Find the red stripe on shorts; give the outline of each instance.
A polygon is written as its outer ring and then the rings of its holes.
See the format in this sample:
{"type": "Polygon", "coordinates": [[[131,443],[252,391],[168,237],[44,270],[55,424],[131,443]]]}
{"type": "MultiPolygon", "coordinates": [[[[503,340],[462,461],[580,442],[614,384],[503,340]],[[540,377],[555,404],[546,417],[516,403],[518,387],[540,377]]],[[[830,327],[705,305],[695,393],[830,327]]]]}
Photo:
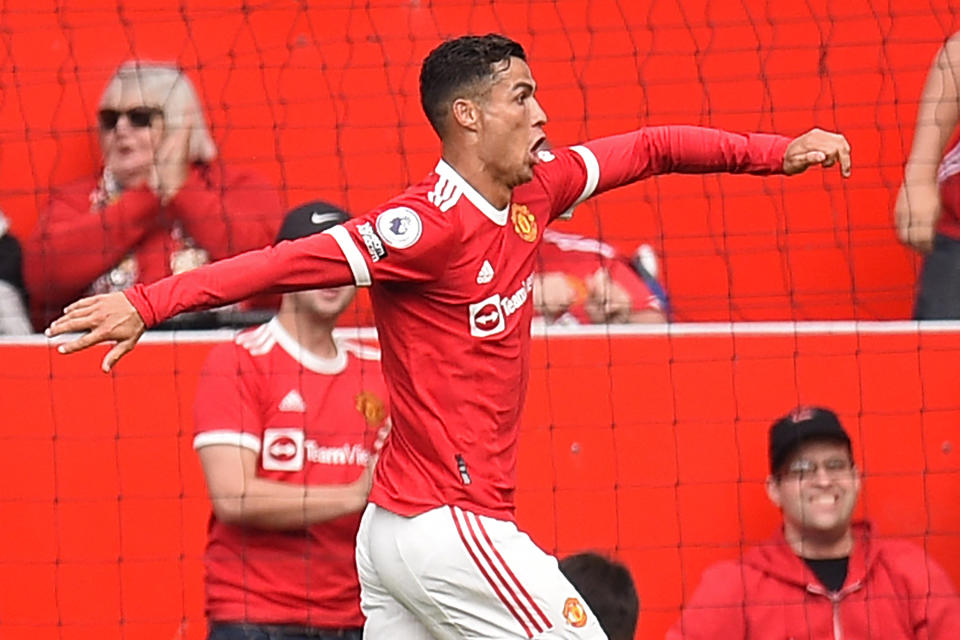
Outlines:
{"type": "MultiPolygon", "coordinates": [[[[500,581],[513,599],[527,617],[534,627],[537,633],[542,633],[545,629],[536,619],[525,605],[488,553],[479,537],[474,530],[469,516],[473,515],[474,519],[477,519],[476,515],[468,512],[464,512],[464,517],[469,530],[478,548],[500,581]]],[[[551,628],[548,622],[546,628],[551,628]]],[[[499,557],[499,553],[495,554],[499,557]]]]}
{"type": "Polygon", "coordinates": [[[491,578],[473,551],[468,542],[452,505],[450,509],[452,517],[463,544],[477,567],[504,605],[521,626],[529,639],[534,637],[527,623],[520,617],[515,609],[505,597],[497,585],[491,578]]]}
{"type": "Polygon", "coordinates": [[[474,515],[479,528],[490,547],[496,555],[502,565],[519,589],[527,599],[531,606],[539,615],[546,629],[553,628],[549,619],[543,612],[529,593],[515,575],[496,548],[485,529],[482,522],[478,516],[474,515]]]}

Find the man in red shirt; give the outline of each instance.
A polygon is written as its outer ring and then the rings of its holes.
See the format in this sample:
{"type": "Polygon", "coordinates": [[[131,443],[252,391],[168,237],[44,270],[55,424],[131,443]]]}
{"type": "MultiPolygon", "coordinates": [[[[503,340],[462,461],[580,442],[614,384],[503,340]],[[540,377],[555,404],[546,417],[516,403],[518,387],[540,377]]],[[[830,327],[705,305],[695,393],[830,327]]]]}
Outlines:
{"type": "Polygon", "coordinates": [[[109,339],[118,342],[102,362],[105,371],[132,348],[144,329],[179,311],[220,304],[258,292],[356,284],[370,287],[383,356],[383,366],[390,393],[393,432],[377,466],[369,505],[359,528],[357,556],[368,637],[439,638],[604,638],[601,628],[555,563],[514,526],[517,431],[527,384],[530,354],[531,291],[537,248],[546,225],[590,196],[662,172],[798,173],[815,164],[840,165],[844,176],[850,172],[849,147],[842,136],[815,130],[793,140],[774,135],[741,135],[694,127],[652,127],[567,148],[542,151],[546,116],[535,96],[536,85],[520,45],[500,35],[458,37],[439,46],[425,58],[420,77],[422,105],[443,146],[442,157],[428,177],[383,205],[325,233],[232,258],[117,295],[96,296],[76,302],[48,329],[48,336],[86,329],[89,333],[59,347],[65,354],[109,339]]]}
{"type": "Polygon", "coordinates": [[[883,640],[950,640],[960,637],[960,600],[945,570],[918,547],[909,543],[875,536],[868,522],[851,522],[862,480],[853,460],[850,439],[832,410],[804,406],[783,417],[771,427],[769,445],[771,475],[767,481],[767,495],[783,514],[783,528],[768,543],[748,550],[739,561],[723,562],[708,569],[682,615],[667,635],[667,640],[765,640],[776,638],[883,640]]]}
{"type": "MultiPolygon", "coordinates": [[[[337,319],[354,297],[355,286],[340,287],[284,294],[279,311],[271,321],[212,349],[202,373],[195,408],[195,446],[203,467],[213,507],[205,556],[207,609],[211,640],[333,638],[360,640],[363,622],[354,554],[356,534],[371,484],[373,471],[380,438],[372,437],[385,423],[387,394],[376,349],[332,336],[337,319]]],[[[350,220],[346,213],[331,205],[317,201],[295,209],[286,216],[277,241],[306,237],[350,220]]]]}
{"type": "Polygon", "coordinates": [[[643,245],[635,258],[636,266],[632,264],[612,246],[600,240],[576,234],[556,231],[548,228],[544,230],[536,265],[533,291],[535,312],[548,323],[564,325],[637,323],[654,323],[667,321],[666,297],[661,284],[656,279],[656,258],[648,245],[643,245]],[[642,258],[651,265],[647,266],[641,263],[642,258]]]}

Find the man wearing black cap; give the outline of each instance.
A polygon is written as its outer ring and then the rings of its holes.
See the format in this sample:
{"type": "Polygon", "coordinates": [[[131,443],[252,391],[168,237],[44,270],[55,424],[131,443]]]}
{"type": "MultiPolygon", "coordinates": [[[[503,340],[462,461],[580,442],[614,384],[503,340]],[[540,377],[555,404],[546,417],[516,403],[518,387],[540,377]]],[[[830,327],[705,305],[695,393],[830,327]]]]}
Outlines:
{"type": "MultiPolygon", "coordinates": [[[[196,400],[194,446],[202,463],[213,508],[205,557],[207,609],[211,640],[255,639],[290,640],[337,638],[360,640],[364,618],[360,612],[359,585],[354,559],[356,533],[371,485],[372,473],[386,423],[385,389],[377,350],[332,336],[337,318],[354,297],[354,286],[285,294],[275,319],[212,349],[201,377],[196,400]]],[[[344,210],[316,201],[288,213],[276,241],[296,239],[324,231],[349,219],[344,210]]]]}
{"type": "Polygon", "coordinates": [[[666,638],[670,640],[750,640],[792,638],[818,640],[944,640],[960,638],[960,601],[947,573],[919,548],[909,543],[873,536],[869,523],[851,521],[861,485],[861,476],[853,460],[851,441],[835,413],[820,407],[800,407],[773,423],[769,433],[770,474],[766,484],[767,496],[783,513],[783,528],[770,542],[745,552],[741,561],[722,562],[705,571],[700,585],[666,638]]]}

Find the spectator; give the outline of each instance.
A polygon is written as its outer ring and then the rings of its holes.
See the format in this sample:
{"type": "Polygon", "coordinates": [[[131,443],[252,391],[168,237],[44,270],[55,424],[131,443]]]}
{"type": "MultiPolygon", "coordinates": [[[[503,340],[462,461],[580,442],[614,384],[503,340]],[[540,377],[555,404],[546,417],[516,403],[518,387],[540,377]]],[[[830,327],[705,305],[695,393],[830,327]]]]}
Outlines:
{"type": "Polygon", "coordinates": [[[783,528],[770,542],[747,551],[741,561],[723,562],[708,569],[679,620],[667,635],[668,640],[749,640],[777,638],[884,640],[951,640],[960,637],[960,600],[945,570],[918,547],[906,542],[877,537],[867,522],[852,523],[852,514],[861,488],[861,476],[853,461],[850,440],[834,412],[820,408],[798,408],[772,425],[769,436],[770,469],[766,485],[768,497],[782,512],[783,528]]]}
{"type": "Polygon", "coordinates": [[[559,564],[562,573],[583,597],[589,609],[596,615],[601,627],[609,640],[633,640],[636,634],[639,612],[639,601],[635,585],[629,570],[626,566],[597,553],[585,552],[565,557],[559,564]]]}
{"type": "Polygon", "coordinates": [[[627,260],[611,246],[596,239],[569,233],[558,232],[548,228],[543,231],[543,241],[538,255],[537,274],[534,280],[534,308],[548,323],[571,324],[649,322],[665,322],[667,318],[666,298],[657,279],[657,260],[646,244],[633,262],[627,260]]]}
{"type": "Polygon", "coordinates": [[[42,327],[77,295],[121,290],[137,283],[147,283],[236,253],[270,244],[282,219],[282,206],[277,191],[260,178],[245,172],[224,170],[216,161],[217,149],[209,133],[197,95],[190,80],[174,65],[131,61],[120,66],[102,94],[97,115],[103,166],[98,179],[83,179],[54,191],[25,247],[25,273],[35,326],[42,327]]]}
{"type": "Polygon", "coordinates": [[[898,234],[901,241],[926,255],[924,261],[914,313],[916,319],[960,319],[960,143],[956,142],[949,152],[943,154],[952,136],[956,137],[960,108],[958,81],[960,74],[960,33],[952,36],[938,52],[929,70],[919,106],[912,148],[905,168],[903,184],[898,195],[895,211],[898,234]]]}
{"type": "MultiPolygon", "coordinates": [[[[197,391],[195,447],[202,463],[213,507],[205,557],[207,606],[211,640],[253,639],[262,640],[345,638],[359,640],[364,620],[360,611],[359,584],[354,559],[355,538],[370,487],[375,459],[385,433],[379,432],[375,443],[369,436],[385,424],[387,394],[380,374],[379,351],[332,337],[337,318],[354,297],[354,286],[284,294],[278,315],[264,326],[239,334],[233,343],[219,345],[210,353],[197,391]]],[[[332,205],[313,203],[294,209],[285,219],[277,241],[305,237],[344,222],[349,216],[332,205]]]]}
{"type": "Polygon", "coordinates": [[[25,304],[25,292],[22,271],[22,254],[20,244],[16,237],[9,233],[9,222],[1,210],[0,213],[0,335],[12,335],[29,334],[32,330],[27,316],[25,304]]]}

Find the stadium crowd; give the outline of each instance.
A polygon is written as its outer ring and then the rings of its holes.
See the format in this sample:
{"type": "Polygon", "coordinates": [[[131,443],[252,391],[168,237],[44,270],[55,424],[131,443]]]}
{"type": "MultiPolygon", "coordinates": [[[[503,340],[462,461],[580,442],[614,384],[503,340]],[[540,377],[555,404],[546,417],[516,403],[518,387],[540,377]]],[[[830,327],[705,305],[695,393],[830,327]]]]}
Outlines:
{"type": "MultiPolygon", "coordinates": [[[[424,288],[475,255],[460,250],[483,233],[425,211],[427,200],[445,213],[467,207],[508,230],[516,248],[541,243],[528,257],[537,274],[488,305],[471,305],[471,337],[525,335],[489,358],[520,362],[533,311],[545,323],[566,325],[671,321],[669,301],[657,258],[646,244],[627,257],[601,239],[544,228],[587,197],[659,171],[621,165],[613,150],[639,143],[621,136],[549,152],[540,148],[545,121],[522,49],[504,37],[461,38],[430,53],[421,80],[425,109],[446,150],[427,185],[359,219],[328,203],[312,202],[284,214],[279,191],[262,178],[222,167],[190,79],[172,65],[134,61],[121,65],[102,94],[97,117],[103,164],[96,175],[53,192],[21,254],[1,215],[0,333],[26,333],[26,307],[40,330],[78,296],[113,293],[111,312],[128,328],[98,331],[73,304],[52,331],[92,330],[68,351],[102,340],[119,341],[104,363],[109,369],[143,332],[183,310],[239,302],[254,293],[284,293],[274,318],[213,349],[197,393],[195,444],[213,505],[205,559],[210,639],[360,638],[368,616],[367,637],[482,637],[633,638],[641,612],[633,579],[623,565],[600,554],[584,553],[557,561],[538,550],[511,522],[509,472],[485,469],[513,445],[503,438],[482,447],[475,432],[464,442],[425,438],[416,419],[483,421],[496,412],[500,431],[515,428],[526,375],[507,373],[482,412],[472,392],[455,406],[428,391],[420,370],[441,365],[449,378],[471,378],[482,368],[455,370],[439,349],[467,353],[461,344],[428,345],[433,352],[408,356],[408,340],[444,320],[420,321],[453,305],[453,287],[424,288]],[[373,297],[386,360],[372,346],[333,339],[333,328],[360,284],[387,283],[373,297]],[[530,176],[492,179],[479,166],[513,170],[490,149],[512,153],[511,139],[524,137],[517,164],[530,176]],[[437,483],[437,450],[449,458],[454,486],[437,483]],[[479,55],[481,72],[430,67],[471,58],[479,55]],[[527,194],[534,206],[509,208],[511,192],[527,194]],[[457,562],[449,561],[446,535],[460,546],[457,562]],[[414,521],[439,511],[446,523],[426,519],[411,532],[414,521]],[[437,304],[410,312],[416,298],[437,304]],[[522,118],[506,110],[519,99],[522,118]],[[461,612],[460,596],[478,608],[461,612]],[[165,278],[192,272],[194,280],[165,278]]],[[[960,637],[960,600],[944,569],[919,547],[884,537],[852,518],[863,483],[847,431],[829,408],[798,407],[769,427],[767,496],[782,515],[782,527],[769,541],[707,571],[666,640],[812,638],[947,640],[960,637]]],[[[931,66],[895,215],[900,238],[926,255],[916,306],[917,319],[960,318],[960,144],[944,154],[960,118],[955,76],[960,67],[960,36],[947,41],[931,66]]],[[[668,170],[795,173],[814,165],[850,167],[843,137],[816,131],[794,139],[682,130],[678,127],[646,134],[668,170]],[[714,150],[736,147],[733,159],[714,150]]],[[[484,286],[521,266],[509,261],[509,252],[460,278],[484,286]]]]}

